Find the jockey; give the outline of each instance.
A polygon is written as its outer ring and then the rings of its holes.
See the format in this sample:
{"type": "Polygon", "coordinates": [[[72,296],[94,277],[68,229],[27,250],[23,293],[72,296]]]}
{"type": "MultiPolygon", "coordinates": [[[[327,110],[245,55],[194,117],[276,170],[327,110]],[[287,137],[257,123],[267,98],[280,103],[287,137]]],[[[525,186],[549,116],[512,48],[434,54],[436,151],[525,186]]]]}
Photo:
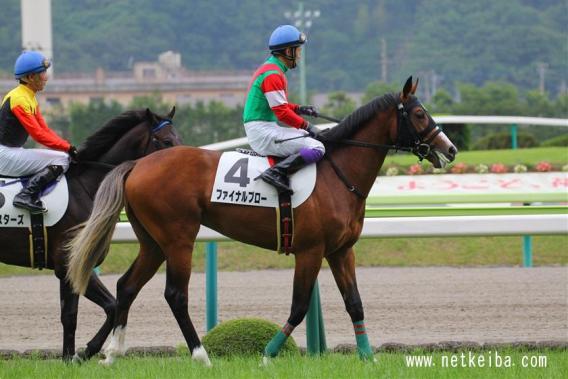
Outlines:
{"type": "Polygon", "coordinates": [[[276,28],[271,35],[269,41],[270,58],[263,63],[255,72],[250,83],[243,114],[244,125],[249,144],[258,153],[264,155],[272,155],[286,158],[262,173],[259,177],[266,182],[276,187],[278,192],[293,192],[289,187],[288,175],[297,171],[306,165],[319,161],[325,153],[324,145],[316,139],[320,130],[298,115],[317,116],[317,110],[312,106],[299,106],[288,101],[286,71],[295,68],[302,51],[302,46],[306,41],[305,35],[292,25],[284,25],[276,28]],[[274,140],[291,138],[300,136],[307,136],[276,144],[274,140]]]}
{"type": "Polygon", "coordinates": [[[74,159],[77,157],[77,149],[49,128],[41,114],[36,96],[37,92],[43,90],[48,80],[47,70],[52,63],[40,53],[35,51],[25,51],[16,60],[14,70],[15,78],[19,81],[19,85],[6,94],[2,101],[0,109],[0,175],[15,176],[31,176],[25,187],[14,197],[13,206],[26,209],[33,213],[40,213],[47,212],[39,197],[41,191],[68,169],[70,157],[74,159]],[[40,149],[22,148],[30,135],[35,141],[51,149],[40,149]]]}

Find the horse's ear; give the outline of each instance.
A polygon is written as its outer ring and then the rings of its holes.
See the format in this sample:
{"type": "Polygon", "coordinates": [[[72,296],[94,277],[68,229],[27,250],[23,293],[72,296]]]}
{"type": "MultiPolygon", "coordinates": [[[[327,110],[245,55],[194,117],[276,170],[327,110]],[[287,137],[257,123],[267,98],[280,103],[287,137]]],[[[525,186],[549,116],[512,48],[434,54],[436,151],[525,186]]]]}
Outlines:
{"type": "Polygon", "coordinates": [[[175,114],[175,105],[174,105],[168,115],[168,117],[170,120],[173,119],[173,118],[175,114]]]}
{"type": "Polygon", "coordinates": [[[146,108],[145,113],[147,120],[150,120],[151,124],[153,124],[157,123],[158,119],[157,121],[155,114],[148,108],[146,108]]]}
{"type": "Polygon", "coordinates": [[[412,86],[411,93],[412,94],[414,95],[418,86],[419,80],[419,78],[417,78],[416,83],[412,86]]]}
{"type": "Polygon", "coordinates": [[[403,88],[403,90],[401,96],[402,100],[406,100],[411,92],[412,88],[412,76],[410,76],[407,80],[403,88]]]}

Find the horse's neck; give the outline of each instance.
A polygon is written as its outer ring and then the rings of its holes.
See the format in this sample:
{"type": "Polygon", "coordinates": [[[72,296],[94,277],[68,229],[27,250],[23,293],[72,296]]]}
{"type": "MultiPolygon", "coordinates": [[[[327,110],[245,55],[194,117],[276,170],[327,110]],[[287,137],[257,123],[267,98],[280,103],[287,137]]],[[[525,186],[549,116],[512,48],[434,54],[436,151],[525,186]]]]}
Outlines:
{"type": "MultiPolygon", "coordinates": [[[[360,192],[366,195],[368,194],[376,179],[378,173],[384,162],[387,153],[387,149],[352,146],[350,145],[344,145],[332,153],[332,158],[348,179],[351,185],[355,186],[360,192]]],[[[391,119],[386,113],[368,122],[368,124],[360,128],[350,139],[357,141],[375,144],[389,144],[389,127],[391,127],[391,119]]]]}

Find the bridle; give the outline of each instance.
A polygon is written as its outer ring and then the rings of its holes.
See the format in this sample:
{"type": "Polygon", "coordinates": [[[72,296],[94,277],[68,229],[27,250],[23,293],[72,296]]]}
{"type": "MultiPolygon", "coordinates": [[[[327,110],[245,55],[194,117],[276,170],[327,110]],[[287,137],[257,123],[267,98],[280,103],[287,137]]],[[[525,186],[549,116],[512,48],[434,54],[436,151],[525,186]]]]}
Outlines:
{"type": "MultiPolygon", "coordinates": [[[[382,150],[407,151],[412,153],[418,157],[420,162],[431,154],[431,143],[442,131],[429,114],[426,113],[429,122],[427,127],[423,131],[417,132],[413,125],[409,115],[412,110],[419,106],[424,107],[416,98],[412,98],[408,105],[401,101],[397,105],[397,138],[394,144],[379,144],[347,139],[340,140],[332,143],[382,150]],[[407,140],[403,137],[405,131],[412,138],[407,140]]],[[[356,186],[352,184],[332,159],[330,154],[326,154],[325,158],[329,161],[336,174],[345,185],[349,191],[361,198],[365,200],[366,196],[356,186]]],[[[325,143],[325,133],[323,139],[325,143]]]]}

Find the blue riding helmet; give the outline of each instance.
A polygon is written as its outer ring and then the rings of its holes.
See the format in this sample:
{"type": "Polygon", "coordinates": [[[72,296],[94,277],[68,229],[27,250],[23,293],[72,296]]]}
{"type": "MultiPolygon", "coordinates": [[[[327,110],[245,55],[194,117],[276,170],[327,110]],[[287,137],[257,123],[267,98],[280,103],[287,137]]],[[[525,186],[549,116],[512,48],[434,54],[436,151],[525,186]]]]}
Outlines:
{"type": "Polygon", "coordinates": [[[295,27],[291,25],[281,25],[276,28],[272,33],[269,40],[269,47],[270,51],[274,51],[284,49],[288,47],[294,47],[299,46],[303,44],[307,41],[305,34],[301,32],[295,27]]]}
{"type": "Polygon", "coordinates": [[[34,51],[23,51],[17,59],[15,63],[14,70],[15,79],[19,79],[29,74],[42,72],[46,70],[51,66],[51,61],[42,54],[38,52],[34,51]]]}

